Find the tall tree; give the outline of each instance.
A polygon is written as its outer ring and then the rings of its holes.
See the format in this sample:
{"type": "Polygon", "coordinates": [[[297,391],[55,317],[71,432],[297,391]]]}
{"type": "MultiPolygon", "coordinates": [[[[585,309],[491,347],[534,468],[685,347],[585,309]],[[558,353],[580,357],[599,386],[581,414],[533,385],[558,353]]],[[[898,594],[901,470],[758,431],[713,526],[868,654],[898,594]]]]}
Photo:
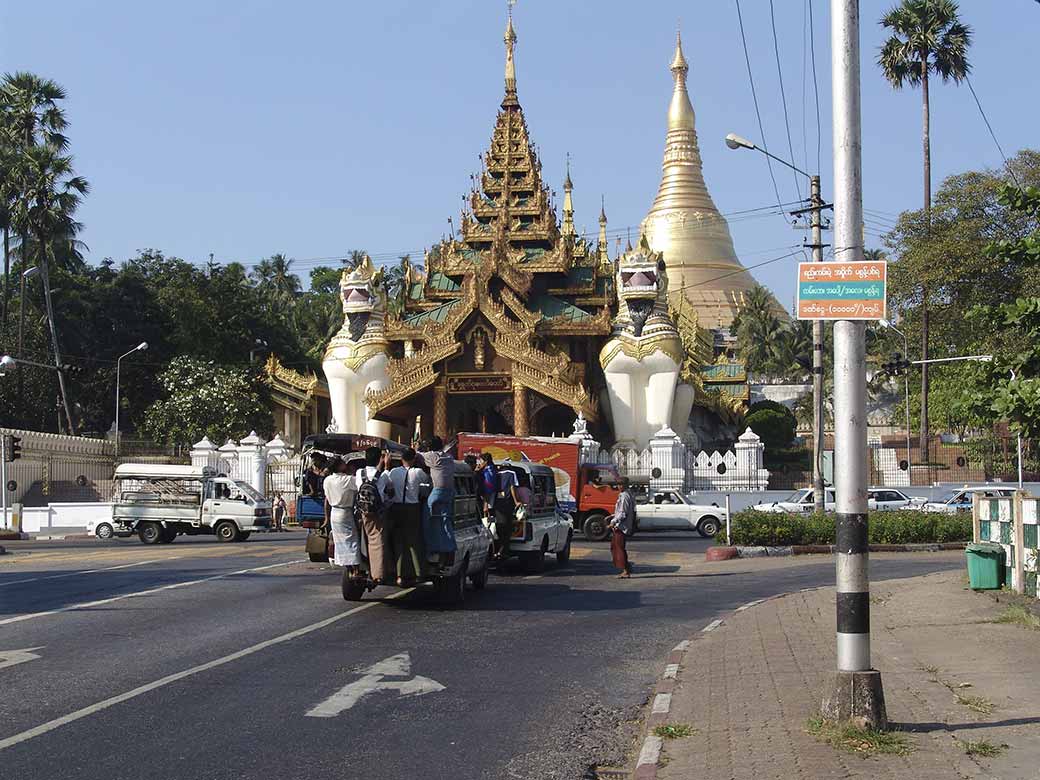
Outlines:
{"type": "MultiPolygon", "coordinates": [[[[68,123],[59,102],[67,98],[63,88],[55,82],[28,72],[6,73],[0,83],[0,225],[3,231],[4,257],[4,277],[2,299],[0,310],[0,329],[7,325],[10,291],[9,281],[11,249],[10,245],[11,217],[14,202],[21,197],[18,187],[18,166],[23,162],[22,153],[32,146],[47,145],[63,151],[69,143],[64,133],[68,123]]],[[[25,295],[24,278],[20,286],[20,294],[25,295]]],[[[23,232],[20,243],[25,244],[28,237],[23,232]]]]}
{"type": "MultiPolygon", "coordinates": [[[[950,0],[904,0],[881,19],[881,25],[893,32],[880,49],[878,64],[889,81],[896,90],[906,85],[922,88],[924,183],[924,206],[926,221],[930,221],[931,193],[930,119],[929,76],[934,73],[945,82],[951,80],[958,83],[966,78],[971,68],[966,54],[972,39],[972,30],[960,21],[958,4],[950,0]]],[[[922,363],[921,380],[921,421],[920,440],[921,454],[928,459],[928,365],[922,363]]],[[[925,288],[922,297],[921,359],[928,360],[928,293],[925,288]]]]}
{"type": "Polygon", "coordinates": [[[24,149],[18,168],[18,184],[21,194],[14,211],[14,222],[25,237],[32,236],[37,250],[37,261],[40,268],[53,351],[67,424],[70,434],[74,431],[51,295],[50,274],[57,245],[67,243],[80,227],[73,217],[82,197],[90,190],[87,181],[74,173],[71,157],[63,155],[57,147],[48,144],[24,149]]]}

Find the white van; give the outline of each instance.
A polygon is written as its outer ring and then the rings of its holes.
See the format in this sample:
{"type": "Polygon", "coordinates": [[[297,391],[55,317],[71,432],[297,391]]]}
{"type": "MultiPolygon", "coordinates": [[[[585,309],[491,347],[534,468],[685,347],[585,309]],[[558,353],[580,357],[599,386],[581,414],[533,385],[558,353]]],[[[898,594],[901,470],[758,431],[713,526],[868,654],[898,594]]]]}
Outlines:
{"type": "Polygon", "coordinates": [[[554,554],[559,565],[566,564],[570,559],[573,529],[569,516],[558,507],[554,473],[553,469],[545,465],[524,461],[503,461],[498,464],[499,471],[511,471],[517,474],[519,486],[531,490],[531,500],[527,507],[527,516],[524,521],[515,523],[510,542],[510,554],[519,557],[529,571],[540,571],[543,567],[546,553],[554,554]]]}
{"type": "Polygon", "coordinates": [[[271,524],[272,504],[247,483],[229,478],[208,467],[158,464],[130,464],[118,465],[115,472],[116,488],[112,513],[113,526],[123,532],[136,533],[143,544],[171,543],[179,534],[215,534],[221,542],[244,541],[254,531],[266,531],[271,524]]]}

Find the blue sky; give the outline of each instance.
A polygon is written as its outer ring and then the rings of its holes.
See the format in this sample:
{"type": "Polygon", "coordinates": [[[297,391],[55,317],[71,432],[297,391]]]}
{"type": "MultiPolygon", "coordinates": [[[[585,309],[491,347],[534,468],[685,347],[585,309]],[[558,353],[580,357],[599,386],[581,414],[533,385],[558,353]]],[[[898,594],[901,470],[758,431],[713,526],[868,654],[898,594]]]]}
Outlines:
{"type": "MultiPolygon", "coordinates": [[[[293,257],[305,282],[308,269],[357,247],[383,257],[419,252],[446,232],[489,139],[501,94],[505,3],[489,0],[347,2],[105,2],[6,3],[0,11],[2,70],[28,69],[64,84],[76,166],[94,187],[81,212],[91,262],[126,259],[146,246],[202,264],[209,258],[250,263],[279,251],[293,257]]],[[[723,214],[766,206],[777,201],[762,155],[727,150],[721,140],[730,130],[760,141],[733,1],[640,3],[521,0],[515,10],[519,94],[548,179],[562,193],[565,154],[571,152],[578,227],[594,232],[602,193],[612,230],[639,224],[656,194],[671,81],[668,67],[680,18],[707,184],[723,214]]],[[[891,91],[872,63],[884,34],[875,21],[892,4],[864,0],[864,174],[869,246],[900,209],[918,207],[921,199],[920,93],[891,91]]],[[[1007,154],[1035,144],[1040,108],[1032,81],[1040,9],[1033,0],[962,1],[962,16],[976,31],[973,84],[1007,154]]],[[[777,31],[795,158],[815,170],[817,137],[804,0],[775,0],[777,31]]],[[[933,90],[933,168],[936,178],[971,168],[1000,166],[1000,158],[966,87],[936,86],[933,90]]],[[[789,152],[767,0],[741,0],[767,145],[781,157],[789,152]]],[[[738,254],[749,268],[786,252],[804,237],[777,215],[730,220],[738,254]]],[[[813,0],[821,108],[823,193],[831,195],[829,3],[813,0]]],[[[752,269],[789,307],[797,261],[787,260],[752,269]]],[[[775,169],[782,200],[798,198],[790,173],[775,169]]]]}

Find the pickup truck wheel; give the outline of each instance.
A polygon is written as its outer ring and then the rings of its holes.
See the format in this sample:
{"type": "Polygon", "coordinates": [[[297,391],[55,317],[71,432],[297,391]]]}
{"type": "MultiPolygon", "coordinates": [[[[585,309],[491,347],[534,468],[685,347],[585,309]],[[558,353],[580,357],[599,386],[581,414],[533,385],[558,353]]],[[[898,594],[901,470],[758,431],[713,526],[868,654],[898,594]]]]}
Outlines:
{"type": "Polygon", "coordinates": [[[150,545],[157,544],[161,541],[163,529],[160,524],[153,522],[147,522],[142,524],[138,530],[138,535],[140,540],[143,544],[150,545]]]}
{"type": "Polygon", "coordinates": [[[528,573],[538,573],[543,571],[545,567],[545,562],[546,546],[543,541],[542,548],[535,552],[525,552],[520,555],[523,566],[528,573]]]}
{"type": "Polygon", "coordinates": [[[239,530],[233,521],[223,521],[218,524],[214,530],[215,534],[219,542],[233,542],[238,540],[239,534],[239,530]]]}
{"type": "Polygon", "coordinates": [[[95,527],[95,534],[98,539],[107,540],[113,538],[114,534],[114,529],[112,525],[107,523],[101,523],[95,527]]]}
{"type": "Polygon", "coordinates": [[[714,537],[720,530],[720,521],[716,518],[712,516],[702,518],[697,529],[698,533],[703,537],[708,538],[714,537]]]}
{"type": "Polygon", "coordinates": [[[475,590],[483,590],[486,586],[489,579],[490,565],[490,561],[493,553],[490,549],[485,559],[484,566],[482,570],[470,576],[470,580],[475,590]]]}
{"type": "Polygon", "coordinates": [[[327,554],[311,552],[308,555],[309,561],[313,563],[329,563],[329,558],[327,554]]]}
{"type": "Polygon", "coordinates": [[[602,541],[608,538],[609,532],[606,520],[606,515],[598,513],[587,516],[583,526],[583,532],[586,538],[591,541],[602,541]]]}
{"type": "Polygon", "coordinates": [[[341,589],[344,600],[349,601],[360,601],[365,591],[365,581],[352,578],[348,575],[346,570],[343,571],[341,589]]]}
{"type": "Polygon", "coordinates": [[[570,534],[568,534],[568,538],[564,547],[556,552],[556,560],[558,565],[564,565],[569,562],[571,555],[571,547],[572,539],[570,534]]]}
{"type": "Polygon", "coordinates": [[[466,572],[468,568],[468,558],[462,562],[457,573],[453,576],[443,577],[437,580],[437,587],[439,600],[444,606],[459,607],[463,605],[465,598],[465,588],[466,572]]]}
{"type": "Polygon", "coordinates": [[[251,532],[247,531],[239,531],[236,541],[244,542],[251,536],[251,532]]]}
{"type": "Polygon", "coordinates": [[[169,527],[163,527],[160,538],[160,543],[165,544],[173,543],[177,535],[177,531],[169,527]]]}

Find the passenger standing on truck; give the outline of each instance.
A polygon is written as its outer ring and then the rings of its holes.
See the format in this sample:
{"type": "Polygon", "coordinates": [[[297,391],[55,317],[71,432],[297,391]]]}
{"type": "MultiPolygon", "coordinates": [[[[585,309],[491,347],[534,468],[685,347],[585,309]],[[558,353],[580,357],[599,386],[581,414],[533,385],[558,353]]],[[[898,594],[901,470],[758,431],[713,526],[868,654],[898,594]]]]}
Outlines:
{"type": "Polygon", "coordinates": [[[480,455],[479,486],[479,492],[483,503],[485,516],[493,518],[495,502],[500,489],[498,468],[494,463],[492,454],[485,452],[480,455]]]}
{"type": "Polygon", "coordinates": [[[395,491],[384,468],[384,454],[376,447],[371,447],[365,450],[366,465],[357,471],[354,481],[357,491],[357,508],[362,528],[366,538],[370,575],[377,584],[386,581],[390,578],[390,568],[387,564],[392,557],[390,550],[390,538],[391,520],[386,511],[395,491]]]}
{"type": "Polygon", "coordinates": [[[357,491],[354,479],[347,473],[347,464],[337,456],[330,465],[332,473],[324,479],[322,486],[325,498],[326,522],[331,528],[334,544],[334,565],[347,567],[348,573],[352,576],[357,574],[357,568],[361,562],[358,531],[353,512],[357,491]]]}
{"type": "Polygon", "coordinates": [[[305,474],[304,479],[303,491],[304,495],[309,495],[317,499],[321,500],[323,482],[324,478],[334,471],[328,467],[330,463],[322,453],[316,452],[311,455],[311,466],[305,474]]]}
{"type": "Polygon", "coordinates": [[[389,509],[391,516],[391,537],[396,563],[397,585],[404,587],[411,586],[424,573],[423,558],[422,502],[428,498],[431,488],[430,477],[416,465],[417,452],[408,447],[402,454],[402,464],[389,470],[388,477],[395,491],[389,509]]]}
{"type": "Polygon", "coordinates": [[[454,460],[451,454],[444,452],[443,442],[439,436],[432,436],[421,454],[423,461],[429,470],[432,486],[423,523],[425,546],[428,561],[442,565],[447,565],[453,562],[456,549],[456,542],[454,532],[454,460]]]}
{"type": "Polygon", "coordinates": [[[634,500],[629,490],[629,481],[626,477],[621,479],[621,489],[616,502],[613,518],[609,526],[612,530],[611,547],[613,565],[620,570],[617,578],[630,578],[632,569],[627,552],[626,537],[631,535],[635,522],[635,507],[634,500]]]}

